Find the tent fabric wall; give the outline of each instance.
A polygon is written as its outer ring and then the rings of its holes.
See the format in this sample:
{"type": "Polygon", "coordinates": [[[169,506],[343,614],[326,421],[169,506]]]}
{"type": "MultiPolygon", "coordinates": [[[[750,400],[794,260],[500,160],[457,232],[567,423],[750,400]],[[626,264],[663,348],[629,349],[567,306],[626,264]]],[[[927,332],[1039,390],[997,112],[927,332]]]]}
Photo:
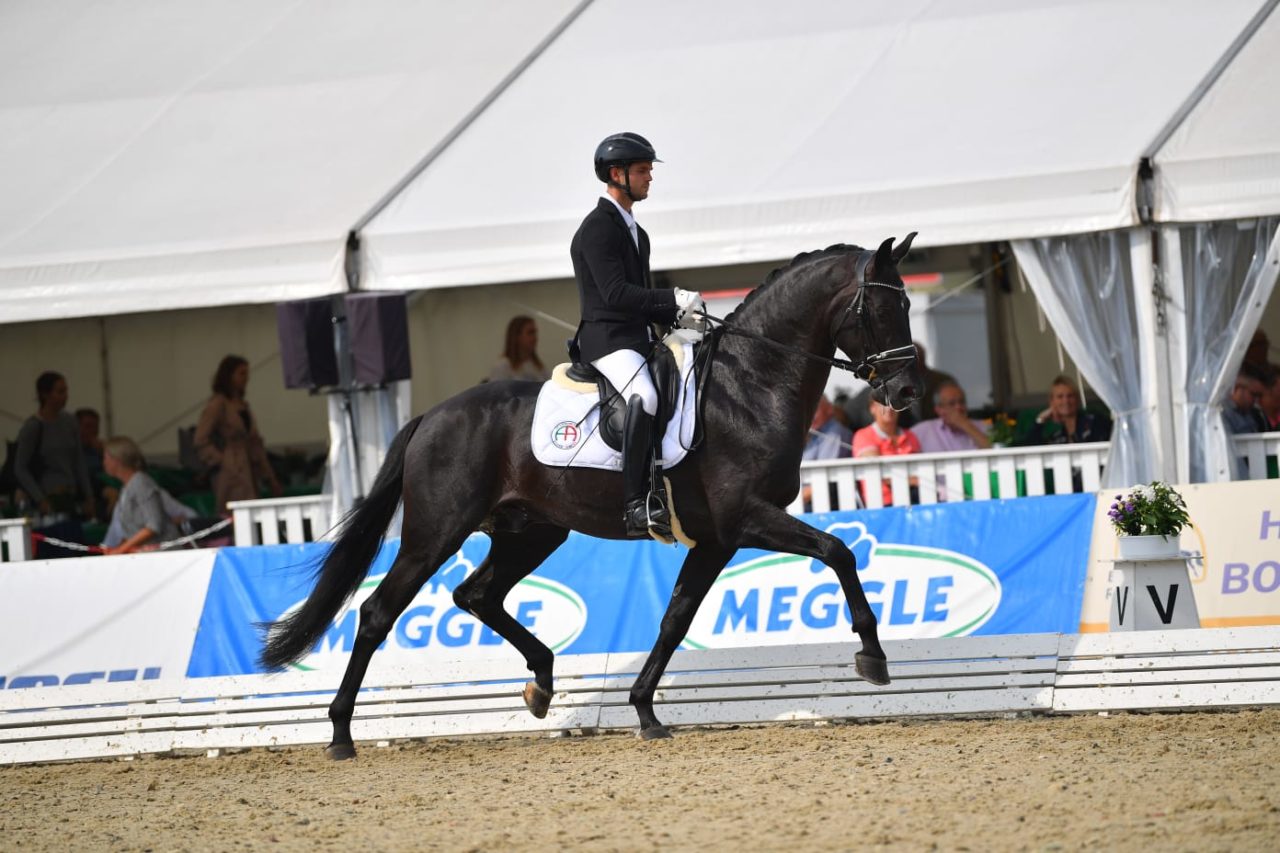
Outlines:
{"type": "Polygon", "coordinates": [[[1280,110],[1274,105],[1275,93],[1280,86],[1280,11],[1273,10],[1210,89],[1155,155],[1156,220],[1168,222],[1210,221],[1280,214],[1280,110]]]}
{"type": "Polygon", "coordinates": [[[486,0],[442,6],[379,0],[361,3],[223,2],[121,0],[114,3],[13,0],[0,8],[0,322],[277,301],[345,290],[344,255],[347,231],[572,10],[573,0],[486,0]]]}
{"type": "Polygon", "coordinates": [[[618,58],[617,35],[633,8],[620,0],[596,0],[518,80],[363,232],[365,288],[419,288],[561,277],[570,273],[567,245],[576,226],[600,189],[588,165],[594,143],[608,133],[627,128],[647,134],[665,162],[638,217],[654,237],[655,268],[680,268],[777,259],[836,242],[876,243],[885,237],[919,230],[921,246],[1097,231],[1135,225],[1135,177],[1140,154],[1258,10],[1258,0],[1205,4],[1188,0],[1144,0],[930,3],[923,0],[840,4],[803,0],[786,4],[660,0],[645,8],[651,28],[618,58]]]}

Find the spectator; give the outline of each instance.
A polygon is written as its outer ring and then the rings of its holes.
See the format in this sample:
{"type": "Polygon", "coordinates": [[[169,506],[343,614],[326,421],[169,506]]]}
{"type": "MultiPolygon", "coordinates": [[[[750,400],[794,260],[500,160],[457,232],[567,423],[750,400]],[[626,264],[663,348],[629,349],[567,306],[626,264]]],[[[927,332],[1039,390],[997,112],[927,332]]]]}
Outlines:
{"type": "Polygon", "coordinates": [[[874,421],[869,412],[871,388],[869,384],[860,380],[856,380],[854,388],[848,391],[840,391],[833,402],[843,415],[842,422],[853,432],[870,425],[874,421]]]}
{"type": "Polygon", "coordinates": [[[61,374],[50,371],[41,374],[36,381],[38,412],[25,421],[19,432],[14,465],[14,473],[19,486],[36,506],[41,516],[52,513],[79,514],[89,520],[95,516],[94,500],[84,457],[80,449],[79,430],[75,417],[64,411],[69,393],[67,382],[61,374]]]}
{"type": "Polygon", "coordinates": [[[116,437],[106,442],[103,460],[105,472],[123,483],[115,509],[111,526],[103,543],[105,554],[124,554],[153,549],[160,543],[181,537],[180,531],[166,510],[161,490],[145,471],[145,461],[137,445],[130,438],[116,437]]]}
{"type": "Polygon", "coordinates": [[[851,443],[853,433],[838,420],[835,407],[824,395],[820,400],[810,427],[808,440],[803,452],[802,460],[810,460],[846,458],[852,456],[851,443]]]}
{"type": "Polygon", "coordinates": [[[520,315],[512,318],[507,327],[503,354],[491,370],[489,377],[490,381],[513,380],[546,381],[550,375],[537,354],[538,334],[537,325],[531,317],[520,315]]]}
{"type": "Polygon", "coordinates": [[[1255,331],[1245,352],[1244,363],[1256,367],[1267,367],[1269,360],[1269,352],[1270,346],[1267,334],[1260,328],[1255,331]]]}
{"type": "Polygon", "coordinates": [[[104,469],[103,462],[103,443],[100,437],[100,415],[94,408],[77,408],[75,415],[79,430],[80,447],[84,459],[95,504],[95,517],[105,519],[110,517],[118,491],[103,482],[104,469]]]}
{"type": "Polygon", "coordinates": [[[1265,387],[1258,406],[1262,411],[1266,426],[1266,431],[1280,431],[1280,366],[1270,365],[1269,369],[1270,381],[1265,387]]]}
{"type": "Polygon", "coordinates": [[[202,413],[194,438],[195,447],[201,458],[211,468],[217,512],[225,512],[227,501],[254,499],[259,496],[259,483],[264,482],[277,497],[282,493],[282,489],[269,463],[261,436],[245,398],[249,375],[249,363],[239,356],[227,355],[219,364],[212,383],[213,394],[202,413]]]}
{"type": "Polygon", "coordinates": [[[1060,374],[1051,384],[1049,399],[1049,407],[1040,414],[1020,444],[1033,445],[1097,442],[1105,441],[1110,437],[1111,425],[1107,419],[1081,410],[1079,394],[1073,381],[1060,374]]]}
{"type": "MultiPolygon", "coordinates": [[[[870,411],[873,418],[873,423],[855,433],[853,439],[853,455],[858,458],[911,454],[921,452],[920,443],[911,430],[899,427],[899,413],[890,406],[882,404],[872,399],[869,404],[870,411]]],[[[882,484],[884,502],[887,506],[892,503],[892,488],[887,478],[882,484]]]]}
{"type": "Polygon", "coordinates": [[[930,408],[937,388],[944,382],[958,383],[956,379],[948,373],[936,370],[927,365],[925,348],[919,341],[914,341],[918,366],[923,380],[923,386],[920,397],[912,403],[910,407],[902,413],[902,426],[910,427],[931,416],[930,408]]]}
{"type": "Polygon", "coordinates": [[[922,452],[931,453],[986,449],[991,448],[991,440],[986,436],[986,426],[969,419],[964,391],[955,381],[943,380],[936,387],[933,398],[933,404],[936,417],[917,424],[912,430],[919,441],[922,452]]]}
{"type": "Polygon", "coordinates": [[[1223,408],[1223,415],[1229,432],[1236,435],[1263,432],[1267,431],[1266,417],[1259,405],[1271,378],[1266,369],[1246,362],[1241,367],[1227,401],[1223,408]]]}

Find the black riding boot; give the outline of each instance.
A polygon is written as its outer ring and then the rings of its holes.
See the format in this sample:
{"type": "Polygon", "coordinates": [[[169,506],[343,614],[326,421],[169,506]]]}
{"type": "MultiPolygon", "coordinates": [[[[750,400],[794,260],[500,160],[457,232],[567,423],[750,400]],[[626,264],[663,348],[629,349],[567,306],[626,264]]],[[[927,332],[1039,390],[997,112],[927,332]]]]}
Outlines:
{"type": "Polygon", "coordinates": [[[623,470],[626,532],[629,538],[649,538],[651,532],[668,539],[671,535],[670,515],[665,502],[665,489],[656,494],[651,488],[650,479],[654,468],[653,431],[654,416],[645,413],[640,395],[633,395],[628,402],[623,435],[623,470]]]}

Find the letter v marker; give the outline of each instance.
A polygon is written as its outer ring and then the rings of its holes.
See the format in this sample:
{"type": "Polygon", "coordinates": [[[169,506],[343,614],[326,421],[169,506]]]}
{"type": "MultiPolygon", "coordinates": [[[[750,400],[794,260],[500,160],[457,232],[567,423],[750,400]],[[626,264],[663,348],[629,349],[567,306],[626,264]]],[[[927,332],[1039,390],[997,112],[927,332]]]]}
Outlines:
{"type": "Polygon", "coordinates": [[[1147,590],[1157,611],[1162,623],[1168,625],[1171,621],[1176,600],[1179,584],[1174,584],[1170,586],[1170,590],[1167,609],[1163,607],[1158,595],[1155,585],[1147,585],[1147,590]]]}

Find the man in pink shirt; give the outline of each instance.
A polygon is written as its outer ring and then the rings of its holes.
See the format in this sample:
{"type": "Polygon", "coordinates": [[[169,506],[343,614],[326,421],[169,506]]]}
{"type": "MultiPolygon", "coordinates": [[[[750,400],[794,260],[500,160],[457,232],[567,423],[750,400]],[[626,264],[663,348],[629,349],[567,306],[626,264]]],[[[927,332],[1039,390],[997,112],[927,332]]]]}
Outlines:
{"type": "MultiPolygon", "coordinates": [[[[899,413],[889,406],[881,404],[872,399],[869,408],[874,420],[872,424],[856,432],[853,438],[853,453],[856,458],[879,456],[888,456],[921,453],[921,444],[911,430],[899,427],[899,413]]],[[[884,505],[892,504],[892,490],[888,480],[884,480],[882,484],[884,505]]]]}
{"type": "Polygon", "coordinates": [[[933,404],[936,417],[919,423],[912,430],[918,439],[923,453],[950,452],[991,448],[991,443],[983,426],[969,418],[964,391],[955,381],[942,381],[935,390],[933,404]]]}

